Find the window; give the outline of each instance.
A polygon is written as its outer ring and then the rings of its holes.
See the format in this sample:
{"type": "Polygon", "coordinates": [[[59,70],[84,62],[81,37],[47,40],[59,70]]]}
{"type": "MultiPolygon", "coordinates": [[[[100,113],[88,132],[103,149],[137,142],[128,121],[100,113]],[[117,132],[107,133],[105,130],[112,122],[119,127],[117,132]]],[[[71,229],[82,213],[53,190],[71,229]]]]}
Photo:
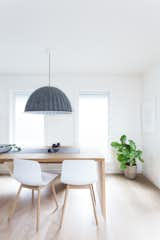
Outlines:
{"type": "Polygon", "coordinates": [[[79,106],[79,143],[81,150],[87,152],[91,151],[95,153],[105,153],[107,152],[108,142],[108,95],[105,93],[82,93],[81,95],[80,93],[79,106]]]}
{"type": "Polygon", "coordinates": [[[12,103],[11,132],[12,130],[11,137],[11,142],[21,146],[43,146],[44,144],[44,116],[35,114],[25,113],[24,112],[25,105],[30,94],[28,93],[21,92],[21,93],[18,92],[13,95],[12,103]]]}

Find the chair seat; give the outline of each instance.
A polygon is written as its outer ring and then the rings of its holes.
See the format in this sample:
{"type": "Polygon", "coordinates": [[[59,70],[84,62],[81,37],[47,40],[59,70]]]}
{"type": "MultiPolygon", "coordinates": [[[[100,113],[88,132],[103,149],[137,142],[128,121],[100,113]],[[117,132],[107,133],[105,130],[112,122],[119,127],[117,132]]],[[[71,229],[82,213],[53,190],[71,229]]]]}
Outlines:
{"type": "Polygon", "coordinates": [[[65,160],[63,163],[62,169],[61,182],[65,184],[72,185],[85,185],[92,184],[97,181],[97,170],[96,172],[97,164],[92,160],[65,160]]]}
{"type": "Polygon", "coordinates": [[[16,180],[17,180],[23,184],[25,185],[34,186],[44,186],[48,184],[55,179],[58,175],[56,174],[54,174],[46,172],[42,172],[42,180],[40,181],[34,181],[31,177],[31,179],[26,178],[28,179],[21,179],[17,178],[19,179],[16,178],[16,180]]]}

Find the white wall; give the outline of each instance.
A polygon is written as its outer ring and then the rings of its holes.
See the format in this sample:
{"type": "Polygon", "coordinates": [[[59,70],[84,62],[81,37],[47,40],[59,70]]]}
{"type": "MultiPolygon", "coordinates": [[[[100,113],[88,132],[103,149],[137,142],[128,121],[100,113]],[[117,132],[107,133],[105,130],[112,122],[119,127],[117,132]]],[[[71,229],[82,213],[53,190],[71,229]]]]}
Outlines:
{"type": "Polygon", "coordinates": [[[153,132],[149,133],[143,132],[143,139],[144,159],[145,160],[144,167],[144,173],[153,183],[159,187],[160,187],[160,64],[158,65],[157,63],[157,65],[150,67],[150,69],[145,73],[144,78],[144,101],[155,101],[155,128],[154,126],[153,132]]]}
{"type": "MultiPolygon", "coordinates": [[[[107,91],[110,97],[109,116],[109,135],[110,141],[118,139],[121,134],[127,134],[129,138],[134,139],[139,147],[142,147],[141,128],[141,118],[140,109],[142,98],[142,79],[140,75],[121,75],[91,74],[63,74],[55,74],[55,86],[59,87],[67,94],[71,101],[74,112],[71,116],[48,116],[46,120],[46,132],[45,136],[46,140],[46,144],[50,144],[56,141],[60,141],[62,145],[76,145],[78,141],[78,97],[80,91],[107,91]]],[[[47,76],[15,75],[4,76],[0,76],[0,142],[5,143],[9,142],[9,115],[10,109],[9,105],[10,97],[10,93],[15,90],[27,90],[36,88],[47,84],[47,76]]],[[[107,165],[108,171],[116,172],[120,171],[118,165],[109,152],[106,157],[111,160],[107,165]]]]}

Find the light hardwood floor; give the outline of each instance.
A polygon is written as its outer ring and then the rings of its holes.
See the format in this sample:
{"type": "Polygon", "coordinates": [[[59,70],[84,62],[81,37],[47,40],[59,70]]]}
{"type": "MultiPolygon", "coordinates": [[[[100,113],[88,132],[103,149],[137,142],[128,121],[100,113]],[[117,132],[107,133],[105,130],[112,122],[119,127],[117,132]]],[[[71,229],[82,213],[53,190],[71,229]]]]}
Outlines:
{"type": "Polygon", "coordinates": [[[10,223],[8,223],[7,218],[10,204],[15,196],[18,186],[17,182],[10,177],[4,176],[0,176],[0,240],[105,240],[160,240],[160,191],[142,176],[138,176],[136,181],[125,180],[122,175],[111,175],[106,178],[107,184],[107,214],[106,223],[104,223],[102,218],[99,213],[100,228],[96,226],[89,194],[87,190],[74,190],[69,193],[63,226],[60,230],[59,226],[60,218],[63,201],[63,187],[57,182],[58,200],[60,204],[60,209],[52,214],[55,207],[50,189],[47,189],[42,192],[41,205],[41,214],[40,229],[39,233],[36,233],[35,228],[35,211],[32,205],[32,192],[27,189],[23,190],[14,216],[10,223]]]}

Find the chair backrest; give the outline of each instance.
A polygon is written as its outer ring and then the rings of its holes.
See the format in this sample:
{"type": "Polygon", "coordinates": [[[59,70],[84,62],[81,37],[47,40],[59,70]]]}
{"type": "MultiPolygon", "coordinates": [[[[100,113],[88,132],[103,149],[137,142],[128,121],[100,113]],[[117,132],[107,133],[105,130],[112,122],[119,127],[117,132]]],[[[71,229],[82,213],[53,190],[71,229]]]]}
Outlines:
{"type": "Polygon", "coordinates": [[[16,179],[20,182],[24,184],[27,183],[25,184],[35,185],[42,181],[41,168],[39,163],[35,161],[19,159],[15,159],[14,162],[14,167],[13,174],[16,179]]]}
{"type": "Polygon", "coordinates": [[[89,175],[95,176],[96,179],[97,175],[97,163],[93,160],[64,160],[62,166],[62,178],[63,180],[63,175],[69,174],[69,173],[73,175],[81,174],[82,176],[89,175]]]}

